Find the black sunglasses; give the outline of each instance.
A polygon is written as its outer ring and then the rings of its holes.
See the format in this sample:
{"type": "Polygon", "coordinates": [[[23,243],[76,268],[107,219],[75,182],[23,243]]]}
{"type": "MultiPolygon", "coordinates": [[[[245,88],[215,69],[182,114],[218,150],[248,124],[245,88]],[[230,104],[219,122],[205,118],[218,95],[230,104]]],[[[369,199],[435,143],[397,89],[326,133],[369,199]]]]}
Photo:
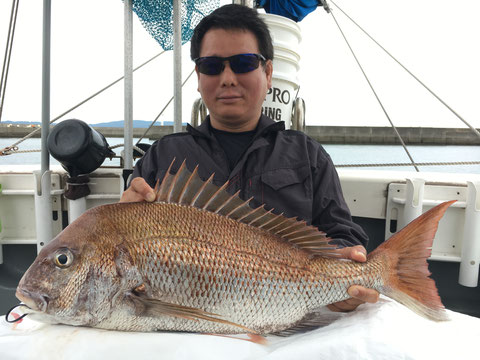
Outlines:
{"type": "Polygon", "coordinates": [[[194,59],[194,60],[199,72],[208,75],[219,75],[225,68],[224,62],[228,61],[233,72],[238,74],[250,72],[258,68],[260,61],[264,62],[266,61],[265,57],[260,54],[248,53],[244,54],[239,54],[228,57],[219,57],[215,56],[201,57],[194,59]]]}

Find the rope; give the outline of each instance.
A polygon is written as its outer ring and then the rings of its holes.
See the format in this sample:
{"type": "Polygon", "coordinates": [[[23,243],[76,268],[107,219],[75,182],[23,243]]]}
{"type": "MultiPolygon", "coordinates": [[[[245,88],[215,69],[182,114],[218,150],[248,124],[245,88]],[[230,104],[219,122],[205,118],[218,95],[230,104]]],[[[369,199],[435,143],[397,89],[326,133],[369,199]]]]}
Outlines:
{"type": "MultiPolygon", "coordinates": [[[[380,164],[336,164],[335,167],[385,167],[406,166],[411,166],[411,163],[384,163],[380,164]]],[[[467,161],[463,162],[424,162],[416,163],[417,166],[439,166],[462,165],[480,165],[480,161],[467,161]]]]}
{"type": "Polygon", "coordinates": [[[18,147],[14,146],[9,146],[11,147],[7,147],[2,150],[1,149],[0,156],[2,156],[11,155],[15,153],[28,153],[37,152],[41,152],[41,150],[40,149],[36,150],[18,150],[18,147]]]}
{"type": "Polygon", "coordinates": [[[8,75],[11,56],[16,25],[16,21],[18,12],[19,0],[13,0],[9,26],[3,66],[2,69],[2,73],[0,81],[0,123],[2,116],[3,112],[3,108],[6,90],[8,75]]]}
{"type": "MultiPolygon", "coordinates": [[[[103,88],[74,106],[56,117],[50,121],[50,125],[56,121],[85,103],[108,89],[123,79],[124,79],[124,75],[103,88]]],[[[0,156],[12,154],[11,149],[17,148],[18,149],[17,145],[21,143],[34,135],[40,131],[41,131],[41,128],[38,128],[33,131],[10,146],[5,148],[0,151],[0,156]]],[[[154,56],[134,69],[133,68],[133,72],[141,68],[155,59],[166,52],[162,50],[162,52],[154,56]]]]}
{"type": "MultiPolygon", "coordinates": [[[[143,139],[153,126],[166,109],[173,100],[174,98],[174,96],[173,95],[161,111],[153,121],[144,133],[139,139],[136,144],[137,145],[139,144],[142,139],[143,139]]],[[[182,84],[182,88],[184,86],[186,82],[187,82],[194,72],[196,70],[192,70],[190,74],[187,77],[182,84]]]]}
{"type": "Polygon", "coordinates": [[[364,33],[391,58],[399,65],[420,84],[428,91],[439,101],[446,107],[465,124],[470,128],[472,132],[480,138],[480,132],[476,129],[469,123],[465,120],[456,112],[443,100],[425,84],[408,69],[398,60],[379,43],[366,31],[346,13],[332,0],[332,2],[344,15],[364,33]]]}
{"type": "MultiPolygon", "coordinates": [[[[3,149],[1,154],[0,155],[10,155],[14,153],[26,153],[41,152],[41,149],[23,150],[18,150],[18,146],[12,149],[10,147],[6,147],[8,148],[3,149]]],[[[136,146],[133,146],[133,149],[136,150],[143,155],[145,154],[145,151],[144,151],[140,148],[136,146]]],[[[124,146],[124,144],[119,144],[111,146],[110,145],[109,149],[113,149],[124,146]]]]}
{"type": "Polygon", "coordinates": [[[415,163],[404,142],[401,136],[392,121],[375,90],[358,59],[355,53],[347,39],[339,24],[332,11],[331,10],[331,14],[339,30],[351,52],[353,56],[365,78],[372,91],[383,111],[401,144],[410,160],[416,171],[419,172],[419,170],[415,163]]]}

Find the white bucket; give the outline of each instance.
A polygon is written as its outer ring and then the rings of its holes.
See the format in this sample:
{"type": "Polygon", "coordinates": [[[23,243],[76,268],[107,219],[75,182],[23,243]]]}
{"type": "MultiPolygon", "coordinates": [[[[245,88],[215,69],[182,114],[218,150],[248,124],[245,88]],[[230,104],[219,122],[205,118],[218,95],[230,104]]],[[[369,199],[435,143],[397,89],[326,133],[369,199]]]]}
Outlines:
{"type": "Polygon", "coordinates": [[[273,42],[274,50],[272,87],[268,92],[262,108],[262,112],[273,119],[279,121],[285,121],[286,128],[289,129],[291,124],[292,107],[298,88],[298,76],[300,56],[298,52],[299,44],[301,40],[301,34],[299,26],[293,21],[287,18],[281,16],[270,14],[259,14],[268,26],[273,42]]]}

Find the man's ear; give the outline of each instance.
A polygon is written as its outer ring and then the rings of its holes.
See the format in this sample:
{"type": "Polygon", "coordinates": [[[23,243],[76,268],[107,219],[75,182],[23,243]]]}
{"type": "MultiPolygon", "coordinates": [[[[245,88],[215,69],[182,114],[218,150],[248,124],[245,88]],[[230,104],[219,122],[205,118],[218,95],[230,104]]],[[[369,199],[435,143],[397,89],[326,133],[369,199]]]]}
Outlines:
{"type": "Polygon", "coordinates": [[[197,77],[197,92],[200,92],[199,88],[200,74],[198,70],[198,68],[196,64],[195,66],[195,70],[197,77]]]}
{"type": "Polygon", "coordinates": [[[267,60],[266,64],[265,65],[265,71],[267,79],[267,89],[270,89],[272,85],[273,64],[272,61],[272,60],[267,60]]]}

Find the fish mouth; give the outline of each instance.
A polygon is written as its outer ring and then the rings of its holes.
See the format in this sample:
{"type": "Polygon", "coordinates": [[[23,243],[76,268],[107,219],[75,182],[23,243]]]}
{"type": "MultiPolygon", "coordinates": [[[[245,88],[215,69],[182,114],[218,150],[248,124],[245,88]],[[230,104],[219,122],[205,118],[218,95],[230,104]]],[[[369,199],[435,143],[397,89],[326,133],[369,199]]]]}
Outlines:
{"type": "Polygon", "coordinates": [[[35,311],[46,312],[49,300],[48,296],[34,293],[22,288],[17,288],[16,293],[16,297],[25,304],[31,309],[35,311]]]}

